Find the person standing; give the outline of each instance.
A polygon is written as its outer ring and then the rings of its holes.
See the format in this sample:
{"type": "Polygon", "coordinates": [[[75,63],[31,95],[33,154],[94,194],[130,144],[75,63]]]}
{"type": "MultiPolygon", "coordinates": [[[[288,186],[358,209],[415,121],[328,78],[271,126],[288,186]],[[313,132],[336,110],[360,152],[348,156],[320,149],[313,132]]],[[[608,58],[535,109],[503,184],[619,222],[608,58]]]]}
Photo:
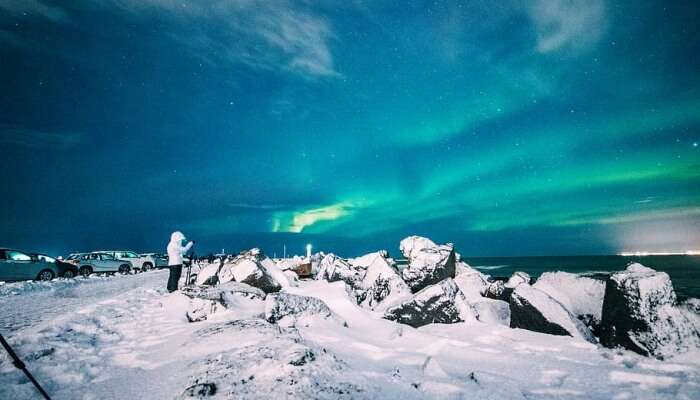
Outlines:
{"type": "Polygon", "coordinates": [[[186,240],[184,234],[178,231],[172,233],[170,241],[167,247],[168,258],[169,276],[167,287],[167,291],[172,292],[178,290],[178,283],[181,276],[183,263],[183,255],[189,251],[195,242],[191,241],[185,245],[183,245],[186,240]]]}

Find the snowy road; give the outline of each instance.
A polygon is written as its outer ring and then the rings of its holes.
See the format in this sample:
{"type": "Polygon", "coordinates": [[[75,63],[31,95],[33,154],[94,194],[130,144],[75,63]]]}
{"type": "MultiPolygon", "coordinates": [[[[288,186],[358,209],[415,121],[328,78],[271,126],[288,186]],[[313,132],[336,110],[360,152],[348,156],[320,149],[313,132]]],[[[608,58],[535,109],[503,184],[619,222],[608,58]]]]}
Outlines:
{"type": "Polygon", "coordinates": [[[154,271],[148,273],[135,275],[93,276],[87,279],[82,278],[62,280],[58,280],[51,282],[37,282],[31,281],[25,282],[7,283],[0,285],[0,301],[2,305],[2,312],[0,316],[0,332],[10,338],[18,331],[54,319],[60,315],[74,313],[82,307],[92,305],[123,292],[139,287],[147,287],[156,288],[160,286],[164,286],[167,279],[167,271],[154,271]]]}

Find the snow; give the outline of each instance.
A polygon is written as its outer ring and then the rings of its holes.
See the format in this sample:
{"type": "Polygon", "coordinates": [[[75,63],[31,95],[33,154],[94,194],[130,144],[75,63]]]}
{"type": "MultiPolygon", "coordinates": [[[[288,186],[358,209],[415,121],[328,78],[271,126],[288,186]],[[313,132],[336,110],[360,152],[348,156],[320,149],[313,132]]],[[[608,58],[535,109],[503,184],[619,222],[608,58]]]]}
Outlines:
{"type": "Polygon", "coordinates": [[[383,259],[387,257],[387,251],[377,251],[379,252],[369,253],[360,257],[348,259],[348,263],[357,268],[361,268],[366,269],[375,262],[378,257],[383,259]]]}
{"type": "MultiPolygon", "coordinates": [[[[201,322],[188,322],[185,316],[191,299],[181,293],[165,293],[167,270],[136,275],[84,280],[69,284],[59,281],[24,291],[0,290],[2,332],[54,399],[158,399],[191,398],[201,391],[215,392],[213,398],[260,399],[280,398],[349,399],[542,399],[565,398],[607,399],[700,399],[700,352],[696,349],[663,362],[623,350],[608,350],[577,337],[548,335],[475,320],[453,324],[430,324],[417,329],[380,318],[383,314],[358,306],[347,292],[345,282],[300,281],[298,287],[286,287],[280,294],[312,297],[324,303],[337,319],[311,313],[301,322],[288,327],[270,323],[263,318],[265,300],[240,297],[201,322]],[[9,308],[14,316],[7,319],[5,310],[9,308]]],[[[2,352],[0,356],[0,399],[37,399],[33,388],[2,352]]]]}
{"type": "Polygon", "coordinates": [[[514,290],[511,296],[511,326],[534,330],[542,328],[541,332],[558,331],[563,334],[590,341],[594,341],[592,334],[585,326],[560,303],[546,293],[531,286],[525,283],[521,283],[514,290]],[[539,322],[535,319],[540,316],[532,316],[536,311],[544,320],[539,322]]]}
{"type": "Polygon", "coordinates": [[[601,318],[605,288],[605,282],[603,281],[581,276],[575,274],[564,272],[548,272],[541,275],[535,283],[533,287],[546,293],[562,304],[576,316],[591,316],[594,321],[600,322],[601,318]]]}
{"type": "Polygon", "coordinates": [[[437,247],[436,243],[429,239],[424,237],[416,236],[411,236],[404,239],[400,242],[400,250],[405,257],[409,259],[418,255],[418,253],[425,249],[437,247]]]}

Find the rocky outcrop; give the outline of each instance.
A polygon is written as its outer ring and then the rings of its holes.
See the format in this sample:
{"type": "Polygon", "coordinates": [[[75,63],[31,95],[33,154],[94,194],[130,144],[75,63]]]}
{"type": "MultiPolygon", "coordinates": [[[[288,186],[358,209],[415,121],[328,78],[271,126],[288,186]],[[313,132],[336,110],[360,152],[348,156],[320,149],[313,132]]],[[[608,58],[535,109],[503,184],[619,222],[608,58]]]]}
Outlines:
{"type": "Polygon", "coordinates": [[[475,311],[477,315],[477,319],[481,322],[489,324],[496,324],[510,326],[511,315],[510,306],[508,302],[486,298],[482,298],[480,299],[468,300],[475,311]]]}
{"type": "Polygon", "coordinates": [[[531,279],[530,275],[524,272],[520,271],[513,272],[513,274],[505,284],[505,287],[513,289],[519,285],[523,283],[531,284],[531,279]]]}
{"type": "Polygon", "coordinates": [[[201,286],[195,286],[183,288],[182,293],[189,298],[188,310],[186,312],[186,316],[189,322],[198,322],[208,319],[211,315],[229,308],[240,308],[242,299],[262,301],[267,296],[262,290],[243,283],[233,282],[228,282],[215,287],[201,286]]]}
{"type": "Polygon", "coordinates": [[[490,285],[490,283],[487,276],[463,263],[457,263],[457,274],[454,280],[460,290],[465,296],[469,300],[481,298],[486,292],[490,285]]]}
{"type": "Polygon", "coordinates": [[[600,325],[605,289],[605,281],[582,276],[576,274],[564,272],[548,272],[543,274],[538,278],[533,287],[543,291],[562,304],[568,310],[587,325],[595,330],[600,325]]]}
{"type": "Polygon", "coordinates": [[[490,282],[486,288],[483,295],[486,297],[491,299],[504,301],[508,302],[512,293],[513,289],[506,287],[504,282],[499,280],[495,280],[497,281],[490,282]]]}
{"type": "Polygon", "coordinates": [[[475,320],[476,316],[474,311],[467,302],[464,296],[452,279],[446,279],[439,283],[426,287],[414,295],[411,299],[386,310],[383,318],[415,327],[418,327],[432,323],[452,323],[475,320]]]}
{"type": "Polygon", "coordinates": [[[265,319],[272,323],[277,323],[286,317],[290,317],[294,320],[304,316],[319,316],[323,318],[329,318],[333,316],[332,312],[322,300],[316,298],[291,294],[283,292],[267,296],[265,307],[265,319]]]}
{"type": "Polygon", "coordinates": [[[595,343],[595,339],[590,330],[560,303],[546,293],[522,282],[513,291],[510,298],[510,309],[511,313],[510,326],[514,328],[518,328],[555,335],[566,335],[583,339],[595,343]]]}
{"type": "MultiPolygon", "coordinates": [[[[266,259],[258,254],[254,253],[252,254],[245,254],[238,256],[232,260],[223,264],[218,274],[218,282],[223,283],[234,281],[241,283],[245,283],[258,288],[267,293],[278,292],[282,286],[270,273],[268,268],[262,264],[266,259]]],[[[279,275],[284,276],[284,274],[277,268],[279,275]]]]}
{"type": "Polygon", "coordinates": [[[354,290],[356,294],[357,302],[360,306],[374,310],[382,311],[391,305],[399,302],[411,296],[411,291],[407,284],[402,280],[392,261],[379,254],[368,267],[362,281],[358,283],[354,290]]]}
{"type": "Polygon", "coordinates": [[[402,270],[402,277],[414,293],[415,293],[426,287],[440,282],[445,279],[455,277],[456,261],[456,257],[453,245],[449,244],[445,245],[437,245],[428,239],[416,236],[411,236],[401,241],[400,248],[403,254],[409,261],[408,266],[402,270]]]}
{"type": "Polygon", "coordinates": [[[324,256],[319,263],[319,269],[315,279],[320,280],[326,280],[330,282],[343,281],[353,286],[355,286],[362,278],[365,272],[366,271],[354,267],[342,259],[331,253],[324,256]]]}
{"type": "Polygon", "coordinates": [[[644,355],[656,357],[662,359],[700,346],[700,333],[686,311],[675,305],[677,299],[668,274],[651,269],[638,264],[630,264],[626,270],[615,273],[607,279],[603,304],[600,339],[602,344],[608,347],[622,347],[644,355]]]}

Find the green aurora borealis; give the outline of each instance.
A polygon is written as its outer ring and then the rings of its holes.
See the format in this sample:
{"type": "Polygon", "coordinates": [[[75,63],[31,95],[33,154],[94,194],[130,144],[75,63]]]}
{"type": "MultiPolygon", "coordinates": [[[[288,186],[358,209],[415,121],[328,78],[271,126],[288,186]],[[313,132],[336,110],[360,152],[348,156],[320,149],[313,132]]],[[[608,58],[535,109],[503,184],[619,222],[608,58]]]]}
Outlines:
{"type": "Polygon", "coordinates": [[[453,242],[470,255],[605,253],[621,251],[682,251],[700,248],[700,5],[695,3],[586,1],[473,1],[239,2],[181,3],[166,1],[106,1],[97,6],[81,0],[68,5],[43,1],[0,3],[1,79],[5,95],[0,101],[1,153],[9,166],[0,176],[4,187],[15,187],[2,201],[0,243],[59,251],[90,245],[148,247],[160,245],[171,229],[180,229],[214,247],[258,244],[277,250],[282,242],[315,240],[327,249],[355,253],[377,247],[395,247],[396,240],[413,233],[453,242]],[[133,226],[148,226],[135,234],[133,226]]]}

